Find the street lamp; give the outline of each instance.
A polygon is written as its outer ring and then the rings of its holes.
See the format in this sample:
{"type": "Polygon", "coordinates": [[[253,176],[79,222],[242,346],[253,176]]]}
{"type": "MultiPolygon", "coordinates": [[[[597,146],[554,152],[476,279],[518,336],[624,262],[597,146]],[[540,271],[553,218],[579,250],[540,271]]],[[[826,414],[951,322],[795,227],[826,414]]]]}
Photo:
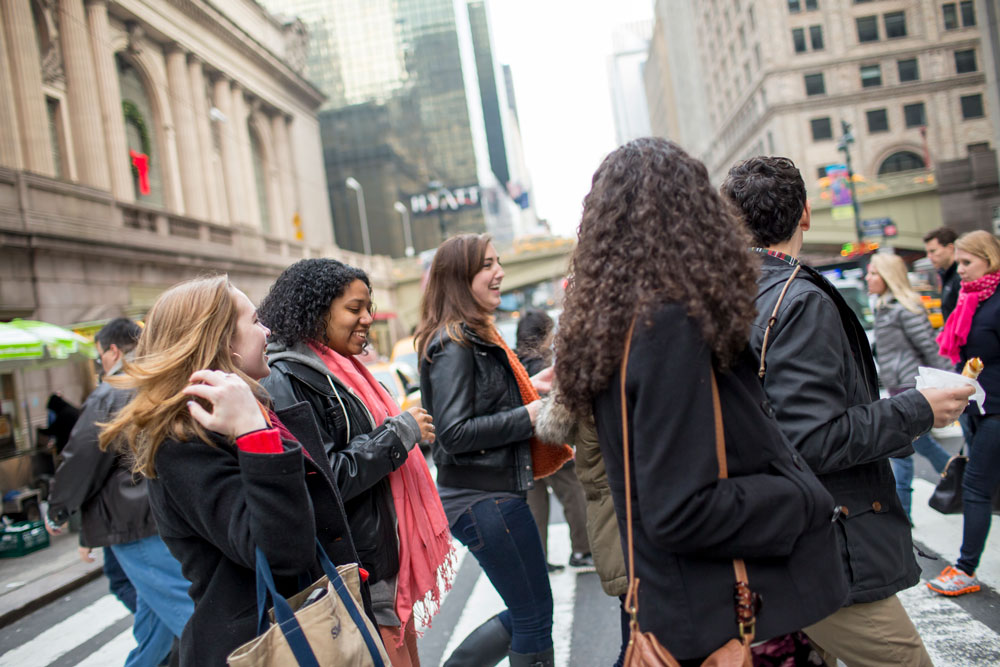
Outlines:
{"type": "Polygon", "coordinates": [[[396,201],[393,206],[396,211],[401,215],[403,224],[405,248],[405,256],[412,257],[415,253],[412,238],[412,234],[409,210],[402,202],[396,201]]]}
{"type": "Polygon", "coordinates": [[[355,191],[356,195],[362,234],[364,252],[367,256],[372,254],[369,233],[363,190],[361,185],[354,177],[348,177],[345,182],[346,186],[350,189],[355,191]]]}
{"type": "Polygon", "coordinates": [[[441,200],[442,199],[441,194],[444,189],[444,186],[442,182],[438,180],[433,180],[428,183],[428,187],[433,191],[436,191],[438,195],[438,204],[437,209],[439,221],[439,225],[441,240],[442,242],[447,238],[444,212],[441,200]]]}
{"type": "Polygon", "coordinates": [[[862,221],[860,215],[860,208],[854,181],[854,174],[852,169],[849,145],[854,142],[854,137],[851,131],[851,125],[847,121],[841,120],[842,132],[842,136],[838,143],[837,148],[844,153],[848,180],[848,184],[850,189],[855,222],[856,232],[859,243],[863,242],[862,221]]]}

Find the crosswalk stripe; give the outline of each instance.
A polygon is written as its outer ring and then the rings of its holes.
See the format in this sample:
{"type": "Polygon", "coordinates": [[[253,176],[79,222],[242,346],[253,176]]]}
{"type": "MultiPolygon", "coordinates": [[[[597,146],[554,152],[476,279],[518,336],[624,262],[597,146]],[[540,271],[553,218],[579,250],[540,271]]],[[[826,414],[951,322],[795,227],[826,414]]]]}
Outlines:
{"type": "Polygon", "coordinates": [[[119,665],[124,663],[128,655],[136,645],[131,628],[114,637],[106,644],[79,663],[74,667],[107,667],[111,665],[119,665]]]}
{"type": "Polygon", "coordinates": [[[975,619],[956,603],[932,592],[921,582],[916,586],[897,594],[920,635],[934,664],[940,667],[950,666],[1000,664],[1000,637],[988,627],[975,619]]]}
{"type": "MultiPolygon", "coordinates": [[[[963,519],[961,514],[953,515],[944,515],[929,507],[927,503],[935,487],[934,483],[916,477],[913,481],[912,507],[911,511],[914,524],[913,538],[942,556],[942,569],[957,558],[962,541],[963,519]]],[[[1000,519],[993,517],[993,523],[999,524],[993,528],[976,576],[985,584],[996,590],[1000,590],[1000,539],[1000,519]]]]}
{"type": "Polygon", "coordinates": [[[128,616],[130,612],[117,599],[110,595],[105,595],[87,607],[40,634],[30,641],[0,656],[0,667],[44,667],[116,622],[128,616]]]}

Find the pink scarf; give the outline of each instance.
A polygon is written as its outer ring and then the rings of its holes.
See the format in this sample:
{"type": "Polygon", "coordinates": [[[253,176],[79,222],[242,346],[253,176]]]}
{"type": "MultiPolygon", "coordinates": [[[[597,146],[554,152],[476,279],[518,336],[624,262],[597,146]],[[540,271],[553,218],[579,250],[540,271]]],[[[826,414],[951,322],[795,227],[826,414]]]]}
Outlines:
{"type": "MultiPolygon", "coordinates": [[[[420,626],[430,627],[431,617],[440,610],[441,595],[449,589],[456,573],[457,557],[444,511],[433,480],[422,452],[416,445],[410,452],[406,462],[389,476],[398,526],[400,569],[398,574],[395,609],[404,629],[412,615],[420,626]]],[[[333,374],[359,397],[371,413],[376,425],[380,425],[389,417],[400,414],[400,409],[392,397],[363,364],[353,357],[346,357],[317,342],[310,341],[308,345],[318,355],[333,374]]],[[[400,643],[406,633],[400,632],[400,643]]]]}
{"type": "Polygon", "coordinates": [[[939,353],[948,358],[954,363],[961,361],[960,348],[965,345],[974,315],[980,303],[993,295],[1000,281],[1000,272],[994,272],[985,275],[975,281],[961,282],[961,288],[956,307],[949,317],[943,329],[936,339],[939,346],[939,353]]]}

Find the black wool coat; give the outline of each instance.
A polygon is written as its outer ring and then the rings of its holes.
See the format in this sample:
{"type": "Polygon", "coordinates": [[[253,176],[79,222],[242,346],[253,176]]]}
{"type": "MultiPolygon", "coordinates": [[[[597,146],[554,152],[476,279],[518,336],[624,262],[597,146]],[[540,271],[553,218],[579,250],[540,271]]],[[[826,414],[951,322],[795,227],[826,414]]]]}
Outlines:
{"type": "MultiPolygon", "coordinates": [[[[719,481],[711,387],[712,355],[695,322],[677,305],[667,305],[654,314],[652,327],[637,323],[627,367],[626,396],[630,444],[636,575],[639,579],[639,623],[643,631],[652,632],[679,660],[704,657],[738,634],[733,599],[735,579],[732,558],[744,558],[751,589],[764,598],[755,629],[758,640],[785,634],[820,620],[841,607],[848,591],[838,560],[836,538],[831,520],[835,502],[783,436],[756,375],[756,359],[747,348],[728,372],[717,374],[722,410],[729,479],[719,481]]],[[[595,397],[594,416],[623,544],[625,550],[626,520],[619,372],[615,372],[607,388],[595,397]]]]}
{"type": "MultiPolygon", "coordinates": [[[[283,424],[295,435],[301,445],[286,441],[283,454],[255,454],[240,451],[221,435],[212,434],[214,443],[165,441],[155,456],[156,477],[149,481],[149,500],[163,540],[181,565],[184,576],[191,582],[189,593],[196,606],[180,640],[180,664],[195,667],[225,665],[228,653],[257,635],[255,547],[260,547],[268,559],[279,592],[287,598],[324,574],[315,558],[317,536],[334,565],[358,562],[342,503],[331,476],[323,445],[308,405],[299,404],[277,413],[283,424]],[[312,458],[303,455],[303,447],[312,458]]],[[[366,596],[366,611],[371,615],[366,586],[362,586],[366,596]]]]}

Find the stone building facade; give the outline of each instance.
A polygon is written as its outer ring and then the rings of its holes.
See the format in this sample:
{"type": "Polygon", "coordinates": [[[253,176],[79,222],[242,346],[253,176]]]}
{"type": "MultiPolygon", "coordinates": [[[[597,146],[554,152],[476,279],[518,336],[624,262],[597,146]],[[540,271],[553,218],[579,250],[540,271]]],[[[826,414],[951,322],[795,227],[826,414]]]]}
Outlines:
{"type": "MultiPolygon", "coordinates": [[[[786,155],[799,166],[815,204],[822,210],[825,167],[845,161],[838,147],[844,120],[852,126],[854,141],[850,146],[854,170],[876,195],[908,192],[914,178],[933,190],[933,170],[939,163],[967,158],[972,153],[995,149],[988,99],[982,24],[986,19],[973,0],[783,0],[776,2],[733,0],[699,3],[695,7],[681,0],[658,0],[646,85],[654,131],[672,137],[704,160],[715,182],[720,182],[733,163],[756,154],[786,155]]],[[[830,244],[852,233],[853,221],[845,226],[829,221],[819,229],[830,244]]],[[[948,220],[940,215],[920,223],[935,225],[948,220]]]]}
{"type": "MultiPolygon", "coordinates": [[[[210,272],[224,272],[256,302],[283,267],[304,256],[335,255],[369,270],[378,285],[387,289],[391,269],[382,259],[346,256],[335,245],[324,171],[317,111],[325,97],[303,77],[307,38],[302,22],[277,20],[252,0],[3,0],[0,13],[0,321],[21,317],[67,325],[124,315],[141,317],[163,289],[181,280],[210,272]]],[[[14,399],[24,411],[18,426],[44,421],[47,392],[61,389],[72,403],[80,400],[84,388],[78,370],[55,369],[3,377],[5,406],[14,399]]]]}

